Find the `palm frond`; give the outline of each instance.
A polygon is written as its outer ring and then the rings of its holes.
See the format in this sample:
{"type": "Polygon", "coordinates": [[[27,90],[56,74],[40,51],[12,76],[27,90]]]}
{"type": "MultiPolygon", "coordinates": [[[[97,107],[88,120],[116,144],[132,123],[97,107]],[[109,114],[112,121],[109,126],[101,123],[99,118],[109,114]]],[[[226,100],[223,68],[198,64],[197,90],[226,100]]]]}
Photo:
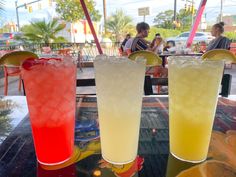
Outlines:
{"type": "Polygon", "coordinates": [[[65,28],[65,24],[58,24],[58,20],[57,19],[53,19],[53,20],[47,23],[45,20],[37,22],[30,22],[32,23],[28,26],[22,29],[23,32],[25,37],[32,41],[39,41],[47,44],[48,43],[51,41],[55,41],[53,40],[57,39],[56,34],[60,31],[65,28]]]}

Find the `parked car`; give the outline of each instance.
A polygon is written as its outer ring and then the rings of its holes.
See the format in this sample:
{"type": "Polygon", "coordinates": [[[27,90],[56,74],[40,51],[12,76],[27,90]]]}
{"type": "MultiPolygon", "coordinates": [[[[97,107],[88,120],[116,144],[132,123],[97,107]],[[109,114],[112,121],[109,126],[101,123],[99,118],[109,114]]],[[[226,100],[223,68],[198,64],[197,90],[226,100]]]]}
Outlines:
{"type": "Polygon", "coordinates": [[[19,40],[18,37],[22,36],[22,33],[18,32],[14,32],[10,33],[4,33],[0,34],[0,46],[20,45],[23,44],[23,41],[19,40]]]}
{"type": "MultiPolygon", "coordinates": [[[[215,38],[215,37],[212,36],[210,32],[197,32],[196,31],[195,36],[193,40],[193,43],[202,42],[206,42],[208,44],[211,40],[215,38]]],[[[170,41],[174,43],[174,44],[178,43],[182,43],[186,42],[189,36],[190,32],[186,32],[182,33],[179,35],[175,37],[171,37],[166,39],[167,42],[171,42],[170,41]]]]}

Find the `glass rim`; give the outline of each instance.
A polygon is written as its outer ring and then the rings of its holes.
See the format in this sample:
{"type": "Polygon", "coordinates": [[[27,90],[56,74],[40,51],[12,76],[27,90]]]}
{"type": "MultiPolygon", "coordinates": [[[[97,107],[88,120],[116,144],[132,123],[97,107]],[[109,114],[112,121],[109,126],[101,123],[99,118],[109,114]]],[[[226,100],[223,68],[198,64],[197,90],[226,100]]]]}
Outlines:
{"type": "Polygon", "coordinates": [[[184,56],[172,56],[168,58],[168,62],[171,62],[169,63],[176,61],[176,60],[181,61],[187,61],[197,63],[217,63],[217,64],[221,63],[225,63],[225,61],[223,60],[216,60],[206,59],[208,58],[204,59],[203,59],[200,57],[184,56]]]}
{"type": "Polygon", "coordinates": [[[147,60],[146,59],[142,57],[138,57],[134,60],[127,58],[129,57],[123,56],[110,56],[103,54],[99,55],[98,55],[94,58],[93,62],[95,63],[99,62],[103,62],[107,64],[120,64],[124,63],[133,64],[143,64],[145,65],[147,60]]]}

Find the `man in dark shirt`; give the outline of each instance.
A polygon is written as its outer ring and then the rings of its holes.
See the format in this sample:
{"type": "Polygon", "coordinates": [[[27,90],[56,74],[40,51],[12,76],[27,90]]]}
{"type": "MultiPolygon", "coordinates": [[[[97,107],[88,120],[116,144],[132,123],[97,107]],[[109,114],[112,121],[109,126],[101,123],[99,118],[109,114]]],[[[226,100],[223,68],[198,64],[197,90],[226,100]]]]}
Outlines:
{"type": "Polygon", "coordinates": [[[136,26],[137,35],[136,36],[133,40],[131,47],[131,52],[133,52],[143,50],[148,50],[153,51],[155,50],[157,46],[153,46],[152,48],[148,47],[150,46],[150,42],[144,39],[145,38],[148,36],[149,30],[150,28],[148,24],[144,22],[140,22],[142,23],[138,23],[136,26]]]}

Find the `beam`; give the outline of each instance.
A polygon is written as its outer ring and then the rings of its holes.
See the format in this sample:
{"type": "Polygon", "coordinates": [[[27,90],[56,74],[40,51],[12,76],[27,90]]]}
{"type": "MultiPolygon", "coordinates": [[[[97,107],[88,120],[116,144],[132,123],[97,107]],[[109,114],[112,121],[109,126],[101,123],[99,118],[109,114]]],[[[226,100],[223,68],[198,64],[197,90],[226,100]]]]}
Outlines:
{"type": "Polygon", "coordinates": [[[107,16],[106,7],[106,0],[103,0],[103,9],[104,21],[104,25],[105,33],[105,35],[107,30],[106,29],[106,20],[107,16]]]}
{"type": "Polygon", "coordinates": [[[84,0],[80,0],[81,5],[83,9],[85,15],[89,25],[90,29],[95,41],[99,54],[103,54],[103,51],[102,50],[99,42],[95,31],[94,28],[94,27],[89,14],[85,3],[84,0]]]}
{"type": "MultiPolygon", "coordinates": [[[[177,4],[177,0],[174,0],[174,17],[173,21],[176,22],[177,18],[176,18],[177,4]]],[[[176,27],[176,25],[174,25],[174,30],[176,27]]]]}
{"type": "Polygon", "coordinates": [[[199,24],[201,20],[202,15],[206,5],[207,0],[201,0],[201,2],[198,9],[197,14],[194,21],[192,28],[190,32],[190,34],[186,43],[186,47],[189,48],[190,48],[191,44],[192,46],[193,39],[197,30],[199,24]]]}

